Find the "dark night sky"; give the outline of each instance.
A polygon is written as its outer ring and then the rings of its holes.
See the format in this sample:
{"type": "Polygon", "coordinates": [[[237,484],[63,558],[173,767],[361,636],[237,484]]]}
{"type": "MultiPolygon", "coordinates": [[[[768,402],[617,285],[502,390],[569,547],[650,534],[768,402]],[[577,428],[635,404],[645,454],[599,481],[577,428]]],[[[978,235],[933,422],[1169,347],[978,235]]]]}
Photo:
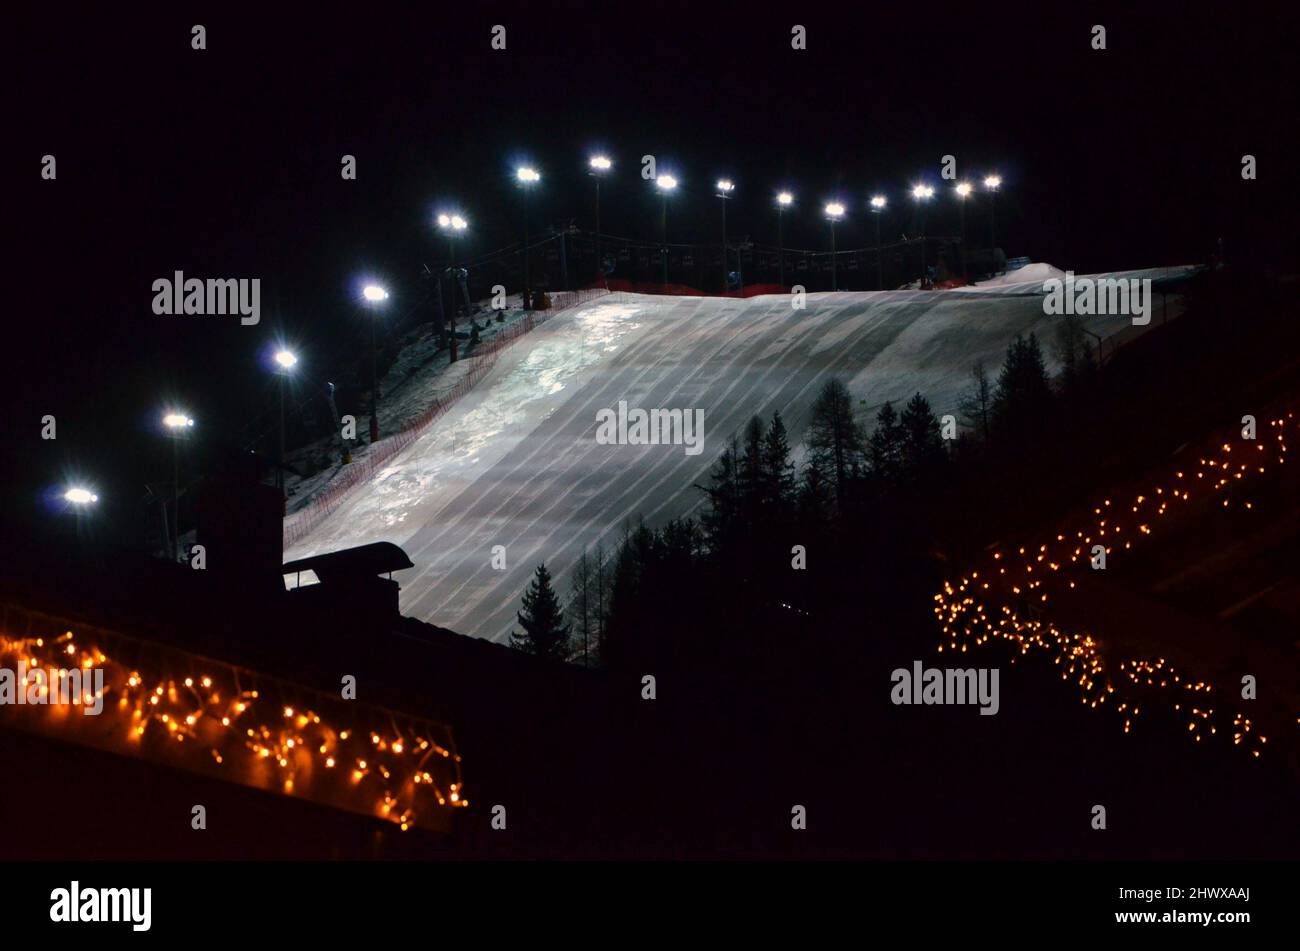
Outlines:
{"type": "MultiPolygon", "coordinates": [[[[931,4],[745,7],[710,17],[694,5],[525,4],[299,7],[293,11],[226,4],[24,11],[13,28],[19,77],[9,153],[18,294],[9,298],[10,486],[29,504],[35,488],[79,469],[94,476],[105,497],[133,507],[147,478],[167,478],[167,446],[149,428],[168,396],[193,409],[210,441],[238,443],[275,391],[258,358],[281,331],[302,350],[306,379],[324,379],[362,320],[348,297],[363,273],[389,281],[399,313],[420,301],[419,266],[442,255],[430,216],[446,202],[464,209],[474,224],[465,250],[479,253],[517,240],[521,223],[511,164],[526,156],[545,174],[534,215],[592,224],[586,156],[599,145],[619,163],[604,192],[605,230],[650,239],[656,227],[649,187],[636,176],[642,153],[677,168],[685,186],[672,211],[673,240],[717,240],[712,180],[725,173],[739,186],[728,216],[734,233],[774,242],[773,190],[786,185],[802,197],[802,211],[787,218],[786,244],[821,247],[826,229],[814,209],[831,196],[849,204],[840,247],[871,242],[865,198],[879,188],[906,207],[905,187],[951,152],[966,176],[996,167],[1007,183],[998,216],[1006,250],[1082,272],[1204,260],[1220,233],[1235,251],[1293,270],[1297,246],[1295,13],[1265,6],[1204,11],[1184,3],[1126,13],[965,3],[952,12],[931,4]],[[180,268],[192,276],[262,277],[263,324],[247,329],[231,318],[167,318],[152,315],[150,283],[180,268]],[[60,420],[57,445],[39,441],[39,417],[51,412],[60,420]],[[1240,181],[1241,154],[1258,156],[1260,181],[1240,181]],[[508,27],[508,51],[488,49],[492,24],[508,27]],[[789,49],[791,24],[808,27],[808,51],[789,49]],[[1091,24],[1108,27],[1108,51],[1089,49],[1091,24]],[[340,180],[339,157],[357,155],[358,181],[340,180]],[[43,154],[57,155],[58,181],[39,180],[43,154]],[[190,50],[191,24],[207,26],[208,50],[190,50]]],[[[902,213],[887,222],[894,234],[912,224],[902,213]]]]}

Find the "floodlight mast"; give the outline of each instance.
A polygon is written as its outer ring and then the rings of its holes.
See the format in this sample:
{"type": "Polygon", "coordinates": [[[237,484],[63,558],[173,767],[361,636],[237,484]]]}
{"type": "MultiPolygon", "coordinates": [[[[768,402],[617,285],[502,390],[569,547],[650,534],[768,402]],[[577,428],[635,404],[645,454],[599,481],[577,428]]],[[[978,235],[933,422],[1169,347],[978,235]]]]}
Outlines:
{"type": "Polygon", "coordinates": [[[669,193],[676,189],[678,182],[676,178],[669,174],[661,174],[654,181],[661,194],[661,225],[662,283],[666,286],[668,282],[668,249],[666,229],[666,218],[667,198],[669,193]]]}
{"type": "Polygon", "coordinates": [[[287,497],[284,492],[284,483],[283,474],[285,450],[285,427],[284,398],[285,380],[288,374],[297,363],[299,358],[289,349],[281,349],[274,354],[274,362],[281,368],[278,374],[279,406],[279,429],[278,450],[276,470],[276,487],[281,490],[282,506],[287,505],[287,497]]]}
{"type": "Polygon", "coordinates": [[[521,187],[524,222],[524,243],[523,247],[524,285],[525,304],[531,308],[531,290],[528,201],[529,194],[533,186],[540,182],[541,176],[537,170],[529,166],[522,166],[516,169],[516,177],[521,187]]]}
{"type": "Polygon", "coordinates": [[[172,410],[163,415],[162,423],[171,432],[173,465],[173,492],[170,546],[172,561],[180,561],[179,538],[179,445],[182,435],[194,426],[194,419],[182,412],[172,410]]]}
{"type": "Polygon", "coordinates": [[[778,252],[779,284],[784,288],[784,253],[783,230],[783,218],[785,209],[793,204],[794,196],[788,190],[777,193],[776,199],[778,214],[778,252]]]}
{"type": "Polygon", "coordinates": [[[457,296],[457,275],[455,265],[455,239],[468,228],[468,221],[460,214],[442,213],[437,218],[438,227],[448,236],[448,274],[450,297],[450,306],[448,311],[450,319],[449,356],[449,364],[458,360],[458,345],[456,335],[456,319],[458,315],[459,304],[457,296]]]}
{"type": "Polygon", "coordinates": [[[596,155],[589,159],[590,174],[595,184],[595,239],[596,281],[598,285],[603,285],[605,277],[601,249],[600,196],[601,179],[612,167],[612,161],[605,155],[596,155]]]}
{"type": "Polygon", "coordinates": [[[835,235],[835,223],[842,218],[845,212],[844,205],[838,202],[830,202],[825,207],[824,212],[830,223],[831,243],[832,287],[833,292],[838,290],[837,275],[837,257],[835,235]]]}
{"type": "Polygon", "coordinates": [[[883,253],[881,241],[881,218],[887,205],[887,199],[882,195],[876,194],[870,200],[870,205],[875,221],[877,267],[878,275],[878,290],[883,290],[883,253]]]}
{"type": "Polygon", "coordinates": [[[728,291],[728,251],[726,233],[726,203],[735,187],[733,182],[726,178],[718,180],[716,184],[717,189],[716,193],[721,202],[722,216],[722,292],[724,296],[728,291]]]}

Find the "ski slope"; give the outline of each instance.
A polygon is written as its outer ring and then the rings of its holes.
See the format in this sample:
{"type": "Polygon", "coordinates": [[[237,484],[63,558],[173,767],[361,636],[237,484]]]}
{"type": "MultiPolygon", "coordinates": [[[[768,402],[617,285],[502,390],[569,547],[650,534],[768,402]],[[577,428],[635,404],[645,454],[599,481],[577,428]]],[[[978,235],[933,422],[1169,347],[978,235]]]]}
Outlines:
{"type": "MultiPolygon", "coordinates": [[[[404,547],[416,567],[400,574],[402,613],[470,635],[500,641],[508,638],[523,591],[537,563],[545,560],[564,596],[578,555],[600,543],[612,553],[625,521],[641,516],[651,525],[700,510],[699,484],[730,439],[755,413],[765,418],[780,409],[798,453],[812,402],[825,380],[836,375],[848,384],[862,419],[869,423],[885,400],[904,401],[919,391],[929,399],[936,414],[957,413],[958,399],[969,389],[971,366],[981,359],[994,375],[1016,334],[1037,332],[1050,362],[1056,318],[1043,315],[1040,284],[1006,282],[958,291],[901,291],[811,294],[801,311],[783,294],[743,300],[613,294],[554,317],[504,352],[487,376],[431,428],[287,552],[286,560],[386,539],[404,547]],[[705,410],[703,452],[689,456],[681,445],[601,445],[596,440],[597,410],[616,408],[621,400],[630,407],[705,410]],[[506,570],[492,568],[494,545],[504,546],[506,570]]],[[[1128,317],[1089,317],[1085,326],[1105,338],[1141,332],[1128,317]]],[[[1124,272],[1122,276],[1170,280],[1186,275],[1187,269],[1124,272]]],[[[1151,327],[1162,320],[1158,293],[1151,327]]]]}

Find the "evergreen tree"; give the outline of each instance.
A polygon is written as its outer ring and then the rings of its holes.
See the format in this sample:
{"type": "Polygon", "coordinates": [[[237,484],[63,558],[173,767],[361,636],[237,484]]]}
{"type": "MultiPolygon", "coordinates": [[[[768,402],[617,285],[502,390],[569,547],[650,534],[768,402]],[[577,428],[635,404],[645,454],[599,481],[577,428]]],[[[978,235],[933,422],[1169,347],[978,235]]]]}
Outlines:
{"type": "Polygon", "coordinates": [[[939,422],[926,399],[918,392],[906,405],[899,419],[899,430],[901,435],[902,463],[904,472],[914,477],[924,477],[938,468],[946,459],[939,422]]]}
{"type": "Polygon", "coordinates": [[[876,428],[869,439],[869,459],[872,473],[886,485],[896,484],[902,472],[903,458],[903,434],[901,424],[891,402],[887,401],[878,412],[876,419],[876,428]]]}
{"type": "Polygon", "coordinates": [[[960,400],[959,407],[964,423],[975,431],[981,442],[987,443],[991,434],[993,407],[993,390],[983,361],[977,361],[972,368],[972,390],[960,400]]]}
{"type": "Polygon", "coordinates": [[[744,432],[742,454],[739,461],[738,482],[743,533],[748,536],[758,527],[766,499],[767,485],[764,450],[764,427],[758,416],[752,416],[744,432]]]}
{"type": "Polygon", "coordinates": [[[511,647],[537,656],[560,660],[567,659],[570,653],[569,642],[570,627],[563,622],[563,610],[553,588],[550,575],[543,562],[537,568],[533,579],[523,597],[523,610],[516,615],[524,633],[511,632],[511,647]]]}
{"type": "Polygon", "coordinates": [[[740,492],[738,468],[738,447],[734,438],[712,467],[708,486],[697,486],[708,496],[709,506],[703,517],[704,533],[710,548],[715,551],[722,551],[734,532],[740,509],[740,492]]]}
{"type": "Polygon", "coordinates": [[[1051,403],[1052,393],[1041,349],[1036,337],[1032,333],[1026,338],[1017,336],[1008,349],[1007,357],[1000,373],[994,397],[994,425],[1000,433],[1013,439],[1032,435],[1041,428],[1051,403]]]}
{"type": "Polygon", "coordinates": [[[766,484],[766,501],[773,514],[778,517],[787,516],[795,497],[795,481],[794,466],[790,458],[790,450],[785,426],[779,411],[775,411],[763,442],[763,456],[766,484]]]}
{"type": "Polygon", "coordinates": [[[837,508],[842,512],[846,509],[851,482],[860,474],[863,458],[862,433],[855,419],[849,391],[842,381],[832,378],[826,382],[813,405],[808,434],[809,464],[816,467],[824,480],[829,483],[837,508]]]}
{"type": "Polygon", "coordinates": [[[815,529],[822,528],[829,523],[832,504],[831,493],[819,469],[812,465],[807,465],[798,491],[796,506],[799,525],[815,529]]]}
{"type": "Polygon", "coordinates": [[[595,633],[597,654],[603,658],[605,651],[606,626],[609,607],[609,598],[611,581],[610,576],[611,571],[601,542],[597,542],[594,558],[594,591],[593,624],[595,633]]]}
{"type": "Polygon", "coordinates": [[[1083,326],[1082,317],[1073,314],[1064,316],[1056,326],[1055,344],[1054,351],[1061,368],[1059,378],[1061,391],[1071,393],[1091,376],[1096,367],[1092,345],[1083,326]]]}
{"type": "Polygon", "coordinates": [[[595,632],[593,618],[596,609],[595,600],[595,583],[592,561],[584,551],[574,569],[569,610],[575,636],[581,639],[581,654],[584,666],[589,666],[592,636],[595,632]]]}

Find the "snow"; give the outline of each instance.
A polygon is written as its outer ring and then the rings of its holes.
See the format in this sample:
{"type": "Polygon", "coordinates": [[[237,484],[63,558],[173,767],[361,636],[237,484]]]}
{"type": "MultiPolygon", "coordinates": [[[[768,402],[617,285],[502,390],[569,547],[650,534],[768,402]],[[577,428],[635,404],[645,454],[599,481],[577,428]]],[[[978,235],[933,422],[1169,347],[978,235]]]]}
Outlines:
{"type": "MultiPolygon", "coordinates": [[[[475,348],[469,347],[466,338],[470,329],[469,320],[463,317],[457,326],[462,360],[449,364],[447,349],[439,349],[430,324],[424,324],[409,336],[410,342],[402,348],[379,382],[381,395],[379,404],[381,435],[398,432],[415,422],[435,400],[445,397],[471,369],[475,348]]],[[[288,510],[291,514],[304,507],[343,470],[340,461],[340,440],[332,435],[286,453],[288,510]],[[328,460],[328,465],[318,468],[321,460],[328,460]]],[[[481,347],[486,347],[500,334],[512,328],[526,316],[519,295],[507,299],[501,322],[496,321],[495,314],[479,313],[474,316],[481,328],[481,347]]],[[[369,450],[368,413],[358,415],[357,438],[352,447],[355,463],[363,463],[369,450]]]]}
{"type": "MultiPolygon", "coordinates": [[[[1050,361],[1055,320],[1043,314],[1040,278],[1037,294],[1023,290],[899,291],[809,294],[806,309],[794,310],[786,294],[734,299],[613,294],[557,315],[504,351],[486,376],[439,420],[286,553],[288,559],[385,539],[404,547],[416,567],[399,574],[402,612],[469,635],[503,641],[515,620],[520,597],[536,564],[544,559],[565,595],[576,558],[599,542],[611,553],[626,521],[642,516],[652,526],[679,515],[700,513],[701,493],[694,487],[750,416],[781,411],[795,447],[803,440],[813,399],[828,377],[845,379],[866,422],[885,400],[903,401],[920,390],[938,415],[957,412],[957,401],[969,389],[971,365],[981,359],[993,376],[1016,334],[1037,332],[1050,361]],[[705,410],[703,453],[689,457],[680,445],[600,445],[595,438],[597,409],[616,407],[621,399],[631,407],[705,410]],[[506,569],[493,569],[493,547],[505,546],[506,569]]],[[[1091,317],[1087,328],[1105,338],[1143,332],[1126,317],[1091,317]]],[[[1124,272],[1125,277],[1176,277],[1175,270],[1124,272]]]]}
{"type": "Polygon", "coordinates": [[[973,286],[980,287],[1002,287],[1010,285],[1029,283],[1041,283],[1050,279],[1064,280],[1065,272],[1047,263],[1031,263],[1022,268],[1017,269],[979,283],[973,286]]]}

